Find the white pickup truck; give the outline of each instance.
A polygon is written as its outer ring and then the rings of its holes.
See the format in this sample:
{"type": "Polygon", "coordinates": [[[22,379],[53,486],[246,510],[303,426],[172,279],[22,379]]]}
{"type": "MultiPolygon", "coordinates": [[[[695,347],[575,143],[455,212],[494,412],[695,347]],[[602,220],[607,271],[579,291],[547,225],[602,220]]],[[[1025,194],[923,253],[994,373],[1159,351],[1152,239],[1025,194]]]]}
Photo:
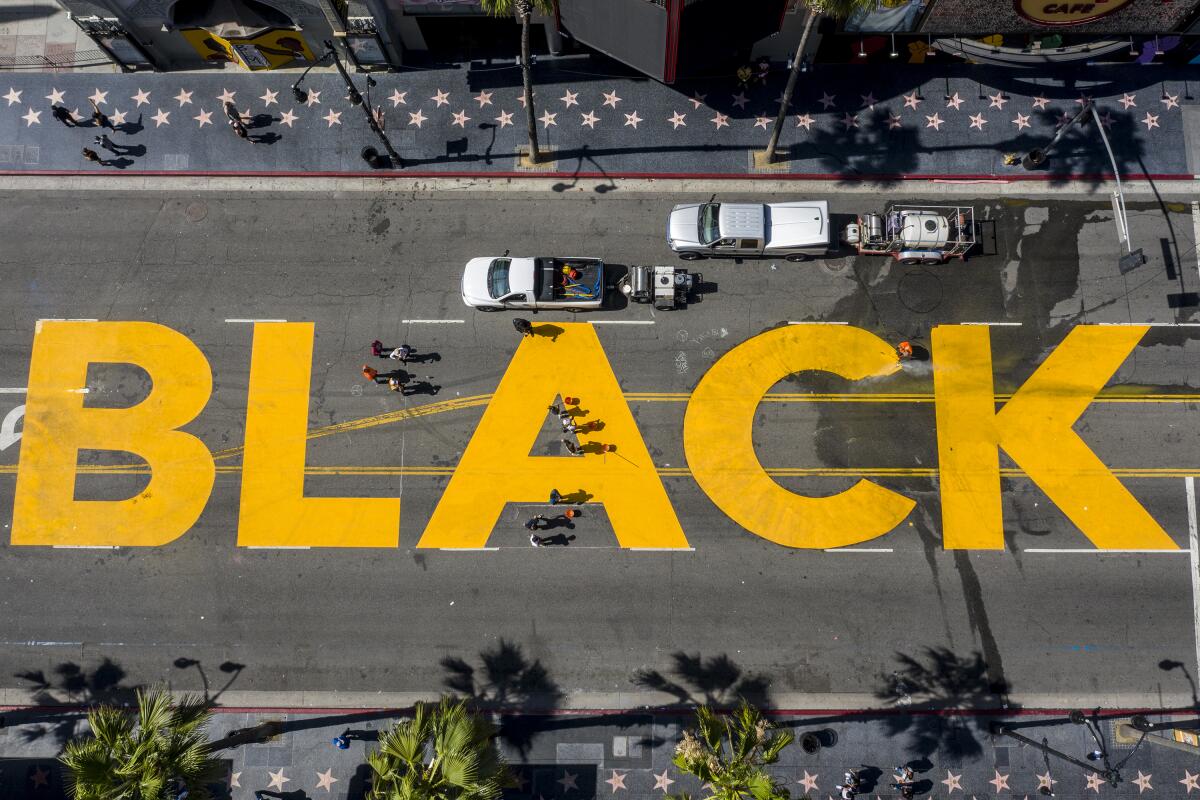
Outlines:
{"type": "Polygon", "coordinates": [[[669,215],[667,237],[669,246],[685,260],[724,257],[751,257],[784,258],[790,261],[803,261],[813,257],[823,257],[829,254],[831,245],[830,224],[827,201],[803,201],[767,204],[721,203],[711,202],[676,205],[669,215]]]}
{"type": "Polygon", "coordinates": [[[505,309],[539,309],[592,310],[600,308],[604,300],[605,274],[603,262],[597,258],[510,257],[506,256],[473,258],[465,265],[461,288],[463,303],[484,312],[505,309]]]}

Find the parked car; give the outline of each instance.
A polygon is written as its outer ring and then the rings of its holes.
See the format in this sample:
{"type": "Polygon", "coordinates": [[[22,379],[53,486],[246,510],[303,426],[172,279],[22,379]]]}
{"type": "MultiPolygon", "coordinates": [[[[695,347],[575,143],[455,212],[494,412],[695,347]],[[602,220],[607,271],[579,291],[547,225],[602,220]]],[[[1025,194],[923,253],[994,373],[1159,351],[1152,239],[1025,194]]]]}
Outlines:
{"type": "Polygon", "coordinates": [[[824,257],[830,253],[831,237],[827,201],[803,201],[767,204],[721,203],[711,202],[675,205],[669,216],[667,237],[669,246],[685,260],[722,257],[781,257],[791,261],[803,261],[813,257],[824,257]]]}
{"type": "Polygon", "coordinates": [[[483,257],[471,259],[465,266],[461,287],[463,303],[481,311],[496,311],[504,309],[543,309],[590,310],[600,308],[604,299],[605,271],[603,262],[599,258],[505,257],[483,257]]]}

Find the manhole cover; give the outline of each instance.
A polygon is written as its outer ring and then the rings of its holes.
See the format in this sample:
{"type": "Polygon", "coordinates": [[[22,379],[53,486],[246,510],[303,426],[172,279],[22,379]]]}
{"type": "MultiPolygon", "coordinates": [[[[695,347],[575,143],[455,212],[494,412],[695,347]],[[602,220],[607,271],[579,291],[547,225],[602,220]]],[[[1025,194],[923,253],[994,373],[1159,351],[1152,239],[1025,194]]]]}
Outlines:
{"type": "Polygon", "coordinates": [[[943,291],[940,279],[929,271],[913,271],[905,274],[900,280],[898,290],[898,296],[902,304],[909,310],[915,313],[927,313],[940,306],[943,291]]]}
{"type": "Polygon", "coordinates": [[[185,215],[188,220],[192,222],[198,222],[204,219],[207,215],[208,209],[206,204],[202,202],[195,202],[188,205],[185,210],[185,215]]]}
{"type": "Polygon", "coordinates": [[[847,271],[851,264],[851,257],[841,257],[843,258],[825,259],[820,261],[821,268],[827,273],[833,275],[839,275],[847,271]]]}

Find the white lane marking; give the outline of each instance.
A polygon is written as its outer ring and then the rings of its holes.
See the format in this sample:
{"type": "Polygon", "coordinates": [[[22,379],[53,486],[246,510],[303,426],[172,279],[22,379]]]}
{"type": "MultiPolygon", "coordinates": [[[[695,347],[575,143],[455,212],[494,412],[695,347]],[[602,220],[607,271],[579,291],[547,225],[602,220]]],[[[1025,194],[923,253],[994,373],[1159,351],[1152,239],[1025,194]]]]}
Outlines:
{"type": "Polygon", "coordinates": [[[287,319],[263,319],[241,318],[228,318],[223,321],[229,323],[286,323],[287,319]]]}
{"type": "Polygon", "coordinates": [[[644,321],[634,320],[589,320],[590,324],[597,325],[607,324],[620,325],[652,325],[657,324],[655,320],[644,321]]]}
{"type": "Polygon", "coordinates": [[[1200,201],[1191,201],[1191,213],[1193,229],[1193,253],[1197,258],[1197,270],[1200,274],[1200,201]]]}
{"type": "Polygon", "coordinates": [[[632,547],[627,549],[636,552],[695,552],[695,547],[680,548],[658,547],[632,547]]]}
{"type": "Polygon", "coordinates": [[[31,641],[6,641],[0,642],[1,646],[26,646],[35,647],[58,646],[81,646],[84,642],[58,641],[39,641],[33,640],[31,641]]]}
{"type": "Polygon", "coordinates": [[[68,393],[89,394],[90,392],[90,388],[82,388],[80,389],[76,389],[68,390],[67,389],[68,393]]]}
{"type": "Polygon", "coordinates": [[[308,546],[247,546],[246,549],[253,550],[307,550],[312,549],[308,546]]]}
{"type": "Polygon", "coordinates": [[[1102,326],[1134,326],[1157,327],[1200,327],[1200,323],[1157,322],[1099,322],[1094,324],[1102,326]]]}
{"type": "Polygon", "coordinates": [[[963,322],[958,324],[965,326],[992,326],[1019,327],[1024,324],[1020,322],[963,322]]]}
{"type": "Polygon", "coordinates": [[[500,547],[480,547],[478,548],[437,548],[441,551],[446,552],[483,552],[498,551],[500,547]]]}
{"type": "Polygon", "coordinates": [[[22,394],[27,393],[27,387],[14,387],[12,388],[0,388],[0,394],[22,394]]]}
{"type": "Polygon", "coordinates": [[[401,324],[465,324],[465,319],[402,319],[401,324]]]}
{"type": "Polygon", "coordinates": [[[114,550],[119,549],[118,546],[90,545],[53,545],[53,549],[82,549],[105,550],[114,550]]]}
{"type": "Polygon", "coordinates": [[[1194,477],[1188,476],[1185,481],[1189,529],[1190,574],[1193,597],[1193,619],[1197,661],[1196,668],[1200,672],[1200,535],[1198,531],[1196,501],[1194,477]]]}
{"type": "Polygon", "coordinates": [[[1175,550],[1147,549],[1107,549],[1085,548],[1026,548],[1021,551],[1027,553],[1052,554],[1081,554],[1104,555],[1137,554],[1151,554],[1184,555],[1188,551],[1179,549],[1175,550]]]}
{"type": "Polygon", "coordinates": [[[890,553],[894,552],[894,548],[864,548],[844,547],[842,548],[830,548],[824,549],[824,552],[831,553],[890,553]]]}
{"type": "Polygon", "coordinates": [[[849,323],[845,321],[821,321],[788,321],[788,325],[848,325],[849,323]]]}

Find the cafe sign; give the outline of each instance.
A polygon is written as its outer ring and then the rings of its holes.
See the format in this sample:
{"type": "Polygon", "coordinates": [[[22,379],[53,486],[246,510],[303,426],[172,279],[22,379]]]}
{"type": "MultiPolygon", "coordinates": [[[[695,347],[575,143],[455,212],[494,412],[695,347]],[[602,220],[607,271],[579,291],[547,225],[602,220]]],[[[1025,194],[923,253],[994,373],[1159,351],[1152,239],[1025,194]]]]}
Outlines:
{"type": "Polygon", "coordinates": [[[1014,8],[1019,15],[1032,22],[1042,25],[1066,26],[1087,23],[1109,16],[1129,4],[1132,0],[1096,0],[1069,2],[1055,2],[1051,0],[1014,0],[1014,8]]]}

